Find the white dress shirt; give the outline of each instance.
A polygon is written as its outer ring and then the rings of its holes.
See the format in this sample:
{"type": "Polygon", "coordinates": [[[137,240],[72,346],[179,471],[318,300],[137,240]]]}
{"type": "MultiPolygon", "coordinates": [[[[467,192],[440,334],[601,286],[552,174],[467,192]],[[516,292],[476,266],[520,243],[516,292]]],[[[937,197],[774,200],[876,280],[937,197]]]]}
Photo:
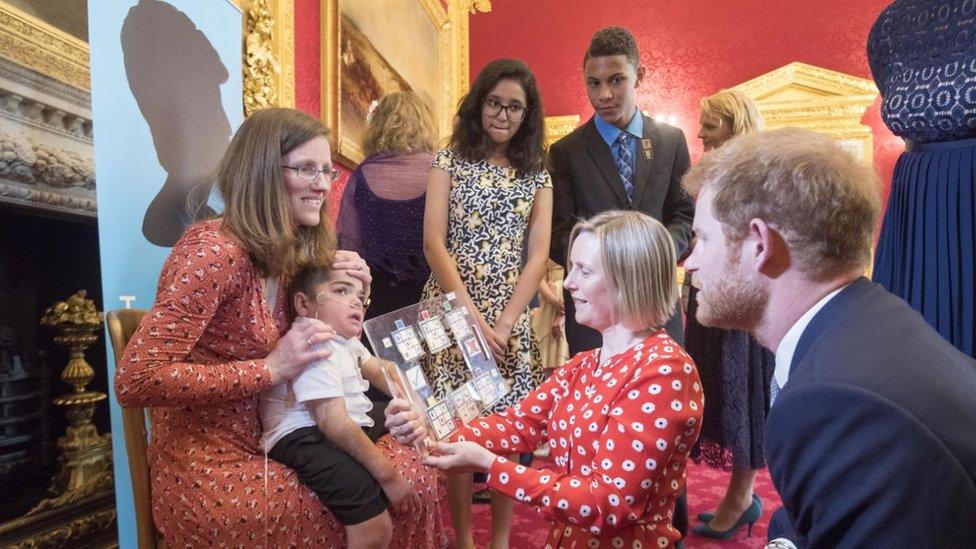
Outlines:
{"type": "Polygon", "coordinates": [[[775,362],[774,377],[780,389],[784,388],[789,378],[791,364],[800,338],[815,315],[835,296],[843,289],[848,286],[844,285],[825,296],[802,315],[786,333],[777,348],[775,355],[775,362]]]}

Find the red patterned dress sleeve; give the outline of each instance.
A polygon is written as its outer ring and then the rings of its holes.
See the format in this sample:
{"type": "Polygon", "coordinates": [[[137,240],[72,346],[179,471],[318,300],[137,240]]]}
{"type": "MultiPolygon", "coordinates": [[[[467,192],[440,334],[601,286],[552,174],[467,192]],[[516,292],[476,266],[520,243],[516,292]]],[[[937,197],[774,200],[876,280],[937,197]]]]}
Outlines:
{"type": "MultiPolygon", "coordinates": [[[[537,506],[544,516],[569,528],[555,528],[548,542],[554,546],[600,543],[615,536],[614,543],[622,539],[629,547],[632,541],[666,546],[680,538],[671,526],[674,502],[684,483],[686,457],[698,434],[704,404],[698,374],[690,358],[667,335],[659,332],[634,348],[600,365],[596,353],[587,353],[575,370],[567,371],[557,399],[547,392],[541,401],[548,402],[548,437],[554,446],[552,454],[555,464],[551,469],[528,468],[500,456],[490,468],[489,487],[522,502],[537,506]]],[[[477,442],[498,441],[497,425],[509,426],[513,420],[496,416],[485,418],[481,436],[464,436],[477,442]]],[[[526,401],[522,407],[531,409],[538,404],[526,401]]]]}
{"type": "Polygon", "coordinates": [[[131,339],[117,368],[115,379],[117,399],[124,406],[176,406],[219,403],[256,394],[270,385],[271,375],[262,360],[278,337],[275,330],[267,330],[267,323],[239,318],[244,311],[233,314],[229,309],[243,301],[239,295],[248,288],[243,278],[251,274],[250,261],[245,251],[230,238],[222,234],[218,221],[192,226],[174,247],[161,272],[154,306],[146,315],[131,339]],[[225,322],[226,318],[236,318],[236,322],[225,322]]]}
{"type": "Polygon", "coordinates": [[[582,355],[578,355],[556,370],[549,378],[517,404],[502,412],[477,419],[454,435],[453,439],[457,441],[473,441],[494,452],[504,454],[533,452],[540,443],[547,440],[547,430],[551,410],[562,396],[568,384],[567,379],[578,366],[582,355]]]}

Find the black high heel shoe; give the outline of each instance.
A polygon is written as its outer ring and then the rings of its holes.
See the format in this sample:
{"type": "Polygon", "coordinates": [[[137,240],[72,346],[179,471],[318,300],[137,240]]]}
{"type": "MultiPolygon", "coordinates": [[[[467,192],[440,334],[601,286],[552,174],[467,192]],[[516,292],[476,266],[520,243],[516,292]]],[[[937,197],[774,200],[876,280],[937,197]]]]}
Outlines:
{"type": "Polygon", "coordinates": [[[693,526],[693,532],[704,537],[727,540],[732,538],[742,525],[748,525],[748,536],[751,537],[753,526],[756,521],[761,517],[763,508],[761,502],[758,497],[754,495],[752,502],[736,523],[729,530],[722,531],[713,530],[708,524],[701,524],[693,526]]]}

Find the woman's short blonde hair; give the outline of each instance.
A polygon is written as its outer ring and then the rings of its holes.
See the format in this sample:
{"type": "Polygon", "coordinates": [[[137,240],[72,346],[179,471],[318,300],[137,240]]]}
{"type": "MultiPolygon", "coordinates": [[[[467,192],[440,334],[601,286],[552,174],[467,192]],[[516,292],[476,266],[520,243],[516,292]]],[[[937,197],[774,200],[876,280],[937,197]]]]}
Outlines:
{"type": "Polygon", "coordinates": [[[381,99],[373,112],[368,124],[363,146],[364,153],[367,157],[377,153],[396,154],[429,151],[434,150],[434,131],[433,116],[429,108],[413,90],[389,94],[381,99]]]}
{"type": "Polygon", "coordinates": [[[763,128],[763,121],[755,102],[741,91],[724,89],[711,96],[701,100],[700,106],[701,112],[705,117],[719,120],[723,124],[730,125],[732,137],[759,131],[763,128]]]}
{"type": "Polygon", "coordinates": [[[321,222],[315,227],[298,226],[292,214],[282,168],[283,157],[293,150],[317,137],[328,137],[330,132],[319,120],[295,109],[269,108],[256,111],[247,118],[236,132],[218,167],[217,185],[225,205],[221,227],[240,242],[249,254],[259,275],[263,277],[289,277],[304,265],[326,266],[331,264],[336,245],[333,231],[327,217],[325,200],[320,210],[321,222]]]}
{"type": "Polygon", "coordinates": [[[616,292],[618,300],[615,310],[621,320],[628,320],[649,328],[661,326],[673,315],[678,298],[678,289],[676,275],[676,255],[674,243],[667,229],[659,222],[646,214],[635,211],[613,210],[598,214],[587,220],[578,222],[572,230],[569,241],[569,250],[580,233],[593,233],[600,245],[601,262],[612,292],[616,292]]]}

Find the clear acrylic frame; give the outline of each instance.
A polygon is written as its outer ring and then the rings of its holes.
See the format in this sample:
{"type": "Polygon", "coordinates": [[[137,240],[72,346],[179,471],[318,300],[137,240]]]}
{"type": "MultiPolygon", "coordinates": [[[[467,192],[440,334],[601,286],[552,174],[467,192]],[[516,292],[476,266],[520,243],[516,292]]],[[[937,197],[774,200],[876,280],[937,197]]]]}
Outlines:
{"type": "MultiPolygon", "coordinates": [[[[477,321],[468,304],[452,292],[367,320],[364,324],[364,329],[376,356],[395,365],[386,364],[383,370],[394,397],[408,400],[426,420],[430,440],[443,440],[489,408],[510,390],[500,373],[477,321]],[[470,375],[461,386],[456,387],[444,398],[439,400],[424,371],[424,357],[441,353],[459,353],[467,365],[470,375]]],[[[417,443],[417,450],[426,455],[429,439],[417,443]]]]}

